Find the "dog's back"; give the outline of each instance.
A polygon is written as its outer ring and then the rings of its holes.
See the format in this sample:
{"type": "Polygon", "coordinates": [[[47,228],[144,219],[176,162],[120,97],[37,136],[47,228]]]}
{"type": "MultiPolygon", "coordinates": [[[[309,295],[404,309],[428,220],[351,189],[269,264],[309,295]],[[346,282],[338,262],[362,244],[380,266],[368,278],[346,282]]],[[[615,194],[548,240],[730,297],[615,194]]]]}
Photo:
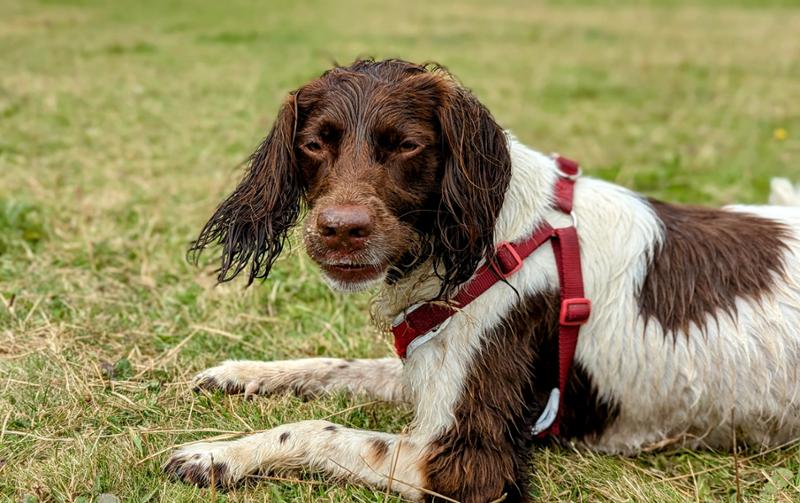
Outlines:
{"type": "MultiPolygon", "coordinates": [[[[634,205],[650,206],[653,211],[638,211],[625,230],[608,233],[608,217],[594,208],[579,213],[583,231],[591,241],[584,267],[588,282],[597,284],[602,292],[579,346],[578,359],[591,375],[600,395],[613,399],[619,408],[618,416],[599,437],[586,439],[588,444],[602,451],[631,453],[652,444],[660,445],[670,438],[686,445],[728,449],[732,444],[735,426],[737,441],[754,446],[780,445],[800,435],[800,263],[800,207],[772,206],[731,206],[718,210],[676,206],[646,200],[601,182],[587,180],[585,196],[618,207],[634,205]],[[614,273],[612,268],[629,262],[627,270],[614,273]],[[620,256],[620,249],[630,250],[630,256],[620,256]],[[590,192],[608,193],[604,196],[592,196],[590,192]],[[619,248],[619,239],[627,243],[619,248]]],[[[789,205],[797,194],[782,191],[779,201],[789,205]]]]}

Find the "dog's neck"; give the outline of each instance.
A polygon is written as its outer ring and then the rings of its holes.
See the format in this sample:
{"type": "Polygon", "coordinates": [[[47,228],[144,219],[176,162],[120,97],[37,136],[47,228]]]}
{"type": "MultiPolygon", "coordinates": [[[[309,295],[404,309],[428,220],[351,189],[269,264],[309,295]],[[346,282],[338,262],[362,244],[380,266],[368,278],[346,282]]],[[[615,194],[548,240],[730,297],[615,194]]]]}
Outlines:
{"type": "MultiPolygon", "coordinates": [[[[552,208],[554,188],[558,175],[555,163],[551,158],[525,146],[509,134],[508,139],[512,165],[512,174],[502,207],[496,220],[494,240],[496,244],[508,241],[513,242],[529,235],[545,220],[549,220],[553,214],[552,208]]],[[[395,317],[410,306],[436,297],[440,288],[440,279],[434,274],[432,263],[428,261],[406,276],[391,284],[384,284],[373,303],[372,315],[378,325],[387,328],[395,317]]]]}

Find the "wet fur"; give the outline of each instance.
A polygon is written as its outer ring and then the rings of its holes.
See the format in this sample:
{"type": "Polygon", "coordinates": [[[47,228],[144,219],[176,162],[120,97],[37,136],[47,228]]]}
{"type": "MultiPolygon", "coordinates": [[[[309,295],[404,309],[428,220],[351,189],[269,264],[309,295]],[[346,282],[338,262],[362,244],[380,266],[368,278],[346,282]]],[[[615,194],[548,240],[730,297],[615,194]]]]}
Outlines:
{"type": "MultiPolygon", "coordinates": [[[[582,177],[575,186],[585,288],[595,308],[582,332],[564,399],[562,436],[554,441],[572,440],[600,452],[635,453],[646,447],[673,442],[690,447],[730,448],[733,430],[741,443],[760,447],[782,443],[800,434],[800,329],[800,209],[770,207],[694,208],[651,201],[613,184],[582,177]]],[[[344,258],[388,263],[372,313],[383,327],[414,303],[448,298],[500,242],[526,238],[539,224],[568,225],[570,221],[551,207],[558,171],[552,159],[522,145],[501,129],[479,101],[440,67],[392,61],[361,61],[331,70],[288,96],[271,131],[252,158],[243,181],[215,212],[190,250],[194,256],[214,243],[221,246],[219,281],[227,281],[245,271],[249,281],[267,277],[303,207],[307,213],[303,229],[306,252],[320,264],[332,256],[316,234],[314,222],[321,207],[354,202],[369,208],[377,229],[365,250],[344,258]]],[[[302,421],[231,441],[196,444],[177,450],[164,467],[174,477],[198,484],[232,485],[255,472],[304,468],[398,492],[408,499],[435,499],[438,493],[463,502],[528,501],[527,469],[531,448],[539,442],[529,432],[557,378],[558,277],[552,252],[547,245],[527,259],[523,268],[461,310],[435,338],[416,349],[409,359],[343,360],[324,358],[269,362],[229,361],[198,374],[197,388],[254,396],[290,391],[306,396],[343,391],[383,400],[410,402],[416,412],[413,424],[402,435],[354,430],[319,421],[302,421]]],[[[353,286],[329,281],[334,288],[346,290],[353,286]]]]}
{"type": "MultiPolygon", "coordinates": [[[[248,284],[257,278],[265,278],[283,249],[290,229],[296,224],[302,206],[310,209],[309,221],[315,221],[315,208],[337,201],[362,202],[372,207],[386,241],[382,247],[392,263],[391,280],[395,281],[430,258],[441,282],[436,298],[448,298],[455,288],[470,278],[479,262],[492,254],[494,225],[510,175],[510,161],[506,136],[483,105],[438,65],[421,66],[397,60],[359,61],[348,67],[337,67],[290,94],[280,110],[271,132],[251,157],[246,176],[234,191],[217,209],[190,248],[190,256],[197,261],[203,249],[218,242],[222,248],[218,281],[228,281],[247,269],[248,284]],[[410,133],[426,144],[423,153],[409,162],[390,162],[393,138],[403,129],[407,135],[410,123],[419,130],[410,133]],[[374,126],[383,130],[364,141],[365,145],[354,142],[339,142],[344,123],[374,126]],[[302,148],[310,142],[319,143],[327,156],[302,148]],[[332,164],[341,169],[331,173],[332,164]]],[[[313,256],[316,243],[307,246],[313,256]]]]}

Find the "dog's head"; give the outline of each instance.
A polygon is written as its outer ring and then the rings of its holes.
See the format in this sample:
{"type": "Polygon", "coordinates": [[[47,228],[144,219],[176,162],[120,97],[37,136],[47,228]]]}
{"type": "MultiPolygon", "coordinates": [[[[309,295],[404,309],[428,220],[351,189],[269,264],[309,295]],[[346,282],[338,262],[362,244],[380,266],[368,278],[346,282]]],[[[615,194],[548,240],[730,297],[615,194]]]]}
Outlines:
{"type": "Polygon", "coordinates": [[[234,192],[220,205],[189,250],[196,253],[216,241],[223,246],[218,280],[228,281],[247,268],[249,281],[266,277],[304,207],[308,211],[302,231],[306,250],[334,289],[352,291],[363,289],[382,280],[392,282],[430,258],[442,282],[440,296],[446,296],[472,276],[480,260],[490,255],[493,248],[493,230],[510,178],[510,158],[506,136],[485,108],[440,67],[421,66],[398,60],[361,61],[346,67],[337,67],[288,95],[270,133],[250,159],[249,170],[234,192]]]}

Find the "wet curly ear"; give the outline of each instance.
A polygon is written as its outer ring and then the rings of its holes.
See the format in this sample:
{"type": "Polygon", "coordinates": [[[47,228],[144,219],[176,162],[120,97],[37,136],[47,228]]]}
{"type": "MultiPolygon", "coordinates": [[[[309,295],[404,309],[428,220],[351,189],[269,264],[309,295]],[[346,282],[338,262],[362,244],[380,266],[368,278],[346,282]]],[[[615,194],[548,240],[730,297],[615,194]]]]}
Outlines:
{"type": "Polygon", "coordinates": [[[220,244],[222,248],[220,267],[218,271],[218,281],[222,282],[231,280],[244,270],[248,269],[248,286],[257,278],[266,278],[274,262],[280,254],[286,242],[289,230],[295,225],[299,216],[301,200],[304,193],[296,163],[294,148],[297,112],[296,95],[292,93],[282,106],[270,133],[251,156],[246,174],[234,191],[219,206],[190,247],[188,253],[190,259],[197,263],[200,253],[211,244],[220,244]]]}
{"type": "Polygon", "coordinates": [[[449,297],[456,288],[471,278],[481,259],[490,257],[494,250],[494,226],[503,203],[511,175],[511,161],[507,136],[488,111],[470,92],[446,78],[440,85],[442,106],[438,110],[444,166],[441,190],[441,200],[437,218],[434,245],[434,255],[442,278],[441,297],[449,297]]]}

